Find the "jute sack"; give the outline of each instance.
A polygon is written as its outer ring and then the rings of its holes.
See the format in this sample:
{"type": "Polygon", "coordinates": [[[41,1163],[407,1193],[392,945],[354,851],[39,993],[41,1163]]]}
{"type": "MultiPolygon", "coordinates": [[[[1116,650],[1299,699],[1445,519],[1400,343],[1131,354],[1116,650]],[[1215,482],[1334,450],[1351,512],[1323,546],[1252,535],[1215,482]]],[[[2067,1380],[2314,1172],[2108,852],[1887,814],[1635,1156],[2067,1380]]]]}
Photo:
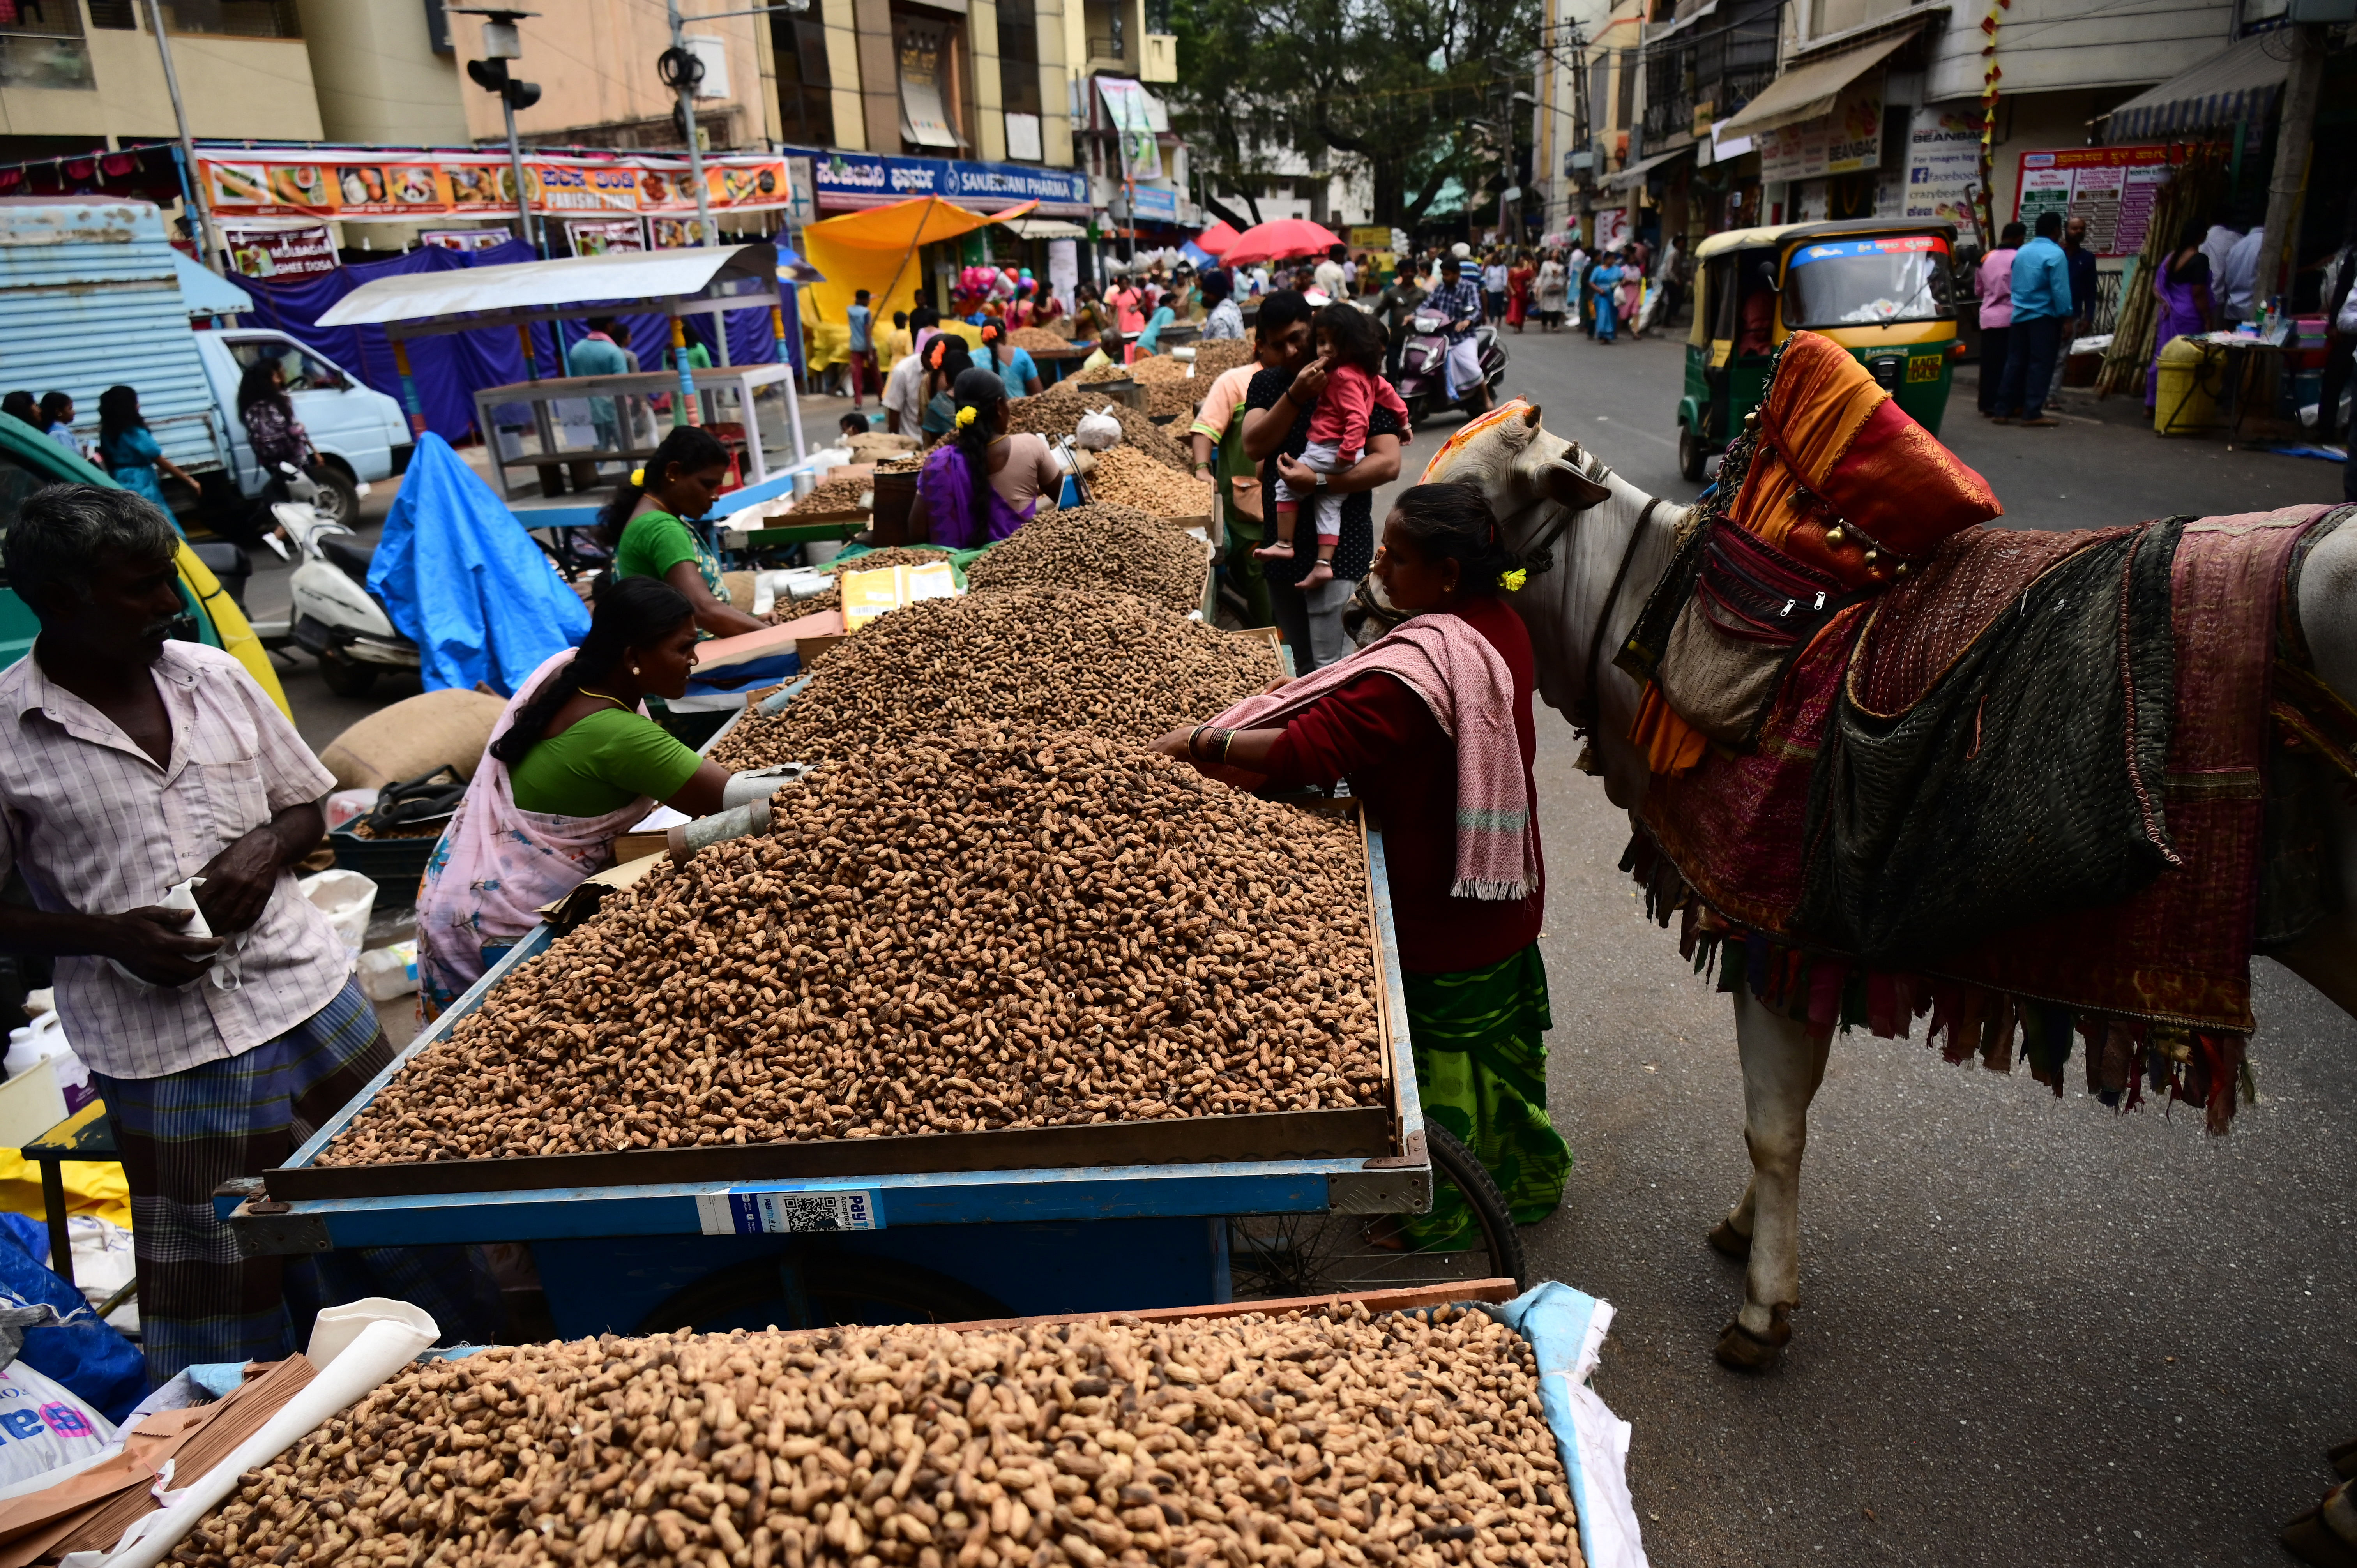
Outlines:
{"type": "Polygon", "coordinates": [[[351,725],[320,753],[320,760],[333,773],[339,788],[379,789],[391,782],[414,778],[443,763],[453,767],[464,779],[471,778],[506,702],[495,695],[456,688],[421,693],[393,704],[351,725]]]}

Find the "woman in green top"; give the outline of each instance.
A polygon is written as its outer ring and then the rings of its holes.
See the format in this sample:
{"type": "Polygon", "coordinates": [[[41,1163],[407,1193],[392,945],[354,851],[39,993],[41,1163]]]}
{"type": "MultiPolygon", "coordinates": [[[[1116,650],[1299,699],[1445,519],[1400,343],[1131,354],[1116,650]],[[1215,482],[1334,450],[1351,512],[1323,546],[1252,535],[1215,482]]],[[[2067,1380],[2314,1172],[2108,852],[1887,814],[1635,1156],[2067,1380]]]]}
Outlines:
{"type": "Polygon", "coordinates": [[[419,886],[417,928],[421,1004],[429,1018],[460,994],[541,918],[536,912],[612,863],[612,840],[641,821],[659,800],[694,817],[721,810],[732,774],[682,745],[640,711],[644,697],[683,695],[695,654],[696,625],[687,597],[657,577],[634,576],[614,583],[601,597],[579,650],[556,655],[526,681],[496,730],[457,813],[437,844],[419,886]]]}
{"type": "Polygon", "coordinates": [[[701,518],[709,512],[727,478],[728,456],[721,444],[701,426],[675,425],[641,468],[631,475],[599,515],[600,535],[614,548],[613,575],[617,581],[649,576],[667,583],[689,602],[696,627],[717,637],[767,629],[767,623],[730,607],[721,593],[722,576],[718,560],[685,520],[701,518]]]}

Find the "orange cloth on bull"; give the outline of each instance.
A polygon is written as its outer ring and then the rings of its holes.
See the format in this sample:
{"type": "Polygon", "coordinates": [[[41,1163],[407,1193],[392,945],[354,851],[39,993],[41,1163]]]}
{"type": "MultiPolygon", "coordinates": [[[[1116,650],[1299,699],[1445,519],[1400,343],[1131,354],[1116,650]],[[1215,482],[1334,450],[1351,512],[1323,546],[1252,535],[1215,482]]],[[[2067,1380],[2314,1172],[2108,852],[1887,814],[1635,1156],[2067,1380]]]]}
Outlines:
{"type": "Polygon", "coordinates": [[[1641,692],[1637,714],[1631,724],[1629,739],[1645,755],[1650,773],[1660,775],[1680,774],[1703,761],[1708,739],[1676,713],[1655,683],[1648,682],[1641,692]]]}
{"type": "Polygon", "coordinates": [[[1899,558],[1925,558],[1942,537],[2001,515],[2002,508],[1985,479],[1958,459],[1901,409],[1850,352],[1820,334],[1795,332],[1783,349],[1769,393],[1760,407],[1759,444],[1730,513],[1738,525],[1793,557],[1860,588],[1889,581],[1899,558]],[[1882,557],[1873,569],[1863,559],[1870,548],[1882,557]],[[1835,524],[1844,530],[1838,544],[1825,538],[1835,524]]]}
{"type": "MultiPolygon", "coordinates": [[[[1831,575],[1853,590],[1889,584],[1901,559],[1927,557],[1942,537],[2001,515],[2002,509],[1986,482],[1907,414],[1851,352],[1819,334],[1801,330],[1785,343],[1762,404],[1750,463],[1728,513],[1738,525],[1795,560],[1831,575]],[[1873,567],[1864,558],[1870,548],[1878,553],[1873,567]],[[1837,524],[1843,531],[1838,543],[1828,537],[1837,524]]],[[[1702,761],[1707,740],[1677,714],[1655,686],[1647,684],[1630,736],[1657,774],[1680,774],[1702,761]]]]}

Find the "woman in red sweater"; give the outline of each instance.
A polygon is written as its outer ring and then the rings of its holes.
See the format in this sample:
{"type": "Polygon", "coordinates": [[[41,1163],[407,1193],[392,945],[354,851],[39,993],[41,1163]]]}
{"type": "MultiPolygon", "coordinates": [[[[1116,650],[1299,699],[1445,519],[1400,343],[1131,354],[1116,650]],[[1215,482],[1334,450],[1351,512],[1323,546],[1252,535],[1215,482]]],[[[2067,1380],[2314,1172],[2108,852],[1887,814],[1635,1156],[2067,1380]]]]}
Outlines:
{"type": "MultiPolygon", "coordinates": [[[[1386,519],[1372,571],[1407,622],[1357,654],[1201,725],[1170,732],[1155,747],[1218,776],[1285,787],[1324,786],[1346,778],[1381,826],[1419,1089],[1426,1114],[1466,1144],[1497,1180],[1517,1223],[1534,1223],[1557,1207],[1573,1155],[1547,1116],[1544,1033],[1551,1026],[1544,963],[1535,942],[1544,902],[1535,817],[1533,653],[1523,623],[1499,596],[1521,586],[1522,572],[1480,489],[1459,483],[1413,487],[1386,519]]],[[[1461,1240],[1471,1220],[1452,1190],[1429,1218],[1408,1228],[1413,1244],[1438,1249],[1461,1240]]]]}

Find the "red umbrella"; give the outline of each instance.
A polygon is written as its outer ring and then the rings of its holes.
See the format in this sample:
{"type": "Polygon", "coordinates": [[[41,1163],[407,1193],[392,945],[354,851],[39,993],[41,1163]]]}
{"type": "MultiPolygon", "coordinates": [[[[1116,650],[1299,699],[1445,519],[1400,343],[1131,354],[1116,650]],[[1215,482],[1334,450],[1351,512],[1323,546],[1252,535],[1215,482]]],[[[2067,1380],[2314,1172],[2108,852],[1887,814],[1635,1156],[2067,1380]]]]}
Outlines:
{"type": "Polygon", "coordinates": [[[1213,224],[1198,235],[1193,242],[1199,248],[1214,256],[1222,256],[1239,237],[1238,232],[1224,220],[1216,220],[1213,224]]]}
{"type": "Polygon", "coordinates": [[[1342,241],[1324,227],[1306,220],[1287,219],[1260,224],[1243,231],[1221,256],[1224,264],[1243,265],[1279,259],[1325,254],[1342,241]]]}

